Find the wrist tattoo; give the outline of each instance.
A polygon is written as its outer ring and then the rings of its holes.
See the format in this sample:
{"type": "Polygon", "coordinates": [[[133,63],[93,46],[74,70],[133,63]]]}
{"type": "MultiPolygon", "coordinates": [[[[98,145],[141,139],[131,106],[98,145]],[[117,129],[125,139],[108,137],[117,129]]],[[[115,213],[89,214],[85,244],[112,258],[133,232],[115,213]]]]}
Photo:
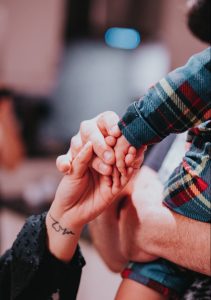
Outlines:
{"type": "Polygon", "coordinates": [[[70,235],[75,235],[75,233],[69,229],[65,228],[62,227],[57,220],[54,219],[51,215],[50,213],[49,215],[53,222],[52,224],[52,228],[57,232],[61,232],[63,236],[64,235],[67,235],[72,234],[70,235]]]}

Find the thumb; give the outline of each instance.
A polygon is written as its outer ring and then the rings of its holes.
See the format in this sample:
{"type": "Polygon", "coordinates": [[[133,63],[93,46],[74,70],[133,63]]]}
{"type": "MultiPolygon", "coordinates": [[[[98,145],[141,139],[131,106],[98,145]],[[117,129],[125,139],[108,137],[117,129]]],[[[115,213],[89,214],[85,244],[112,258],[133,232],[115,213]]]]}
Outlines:
{"type": "Polygon", "coordinates": [[[66,154],[58,156],[56,160],[56,164],[58,171],[60,171],[62,173],[66,173],[71,171],[72,165],[72,155],[70,149],[66,154]]]}

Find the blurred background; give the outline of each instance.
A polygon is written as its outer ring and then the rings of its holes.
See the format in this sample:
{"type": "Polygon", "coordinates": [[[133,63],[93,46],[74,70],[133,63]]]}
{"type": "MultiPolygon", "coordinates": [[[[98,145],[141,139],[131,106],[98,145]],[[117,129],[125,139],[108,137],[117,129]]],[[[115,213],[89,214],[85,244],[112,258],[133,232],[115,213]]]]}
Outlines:
{"type": "MultiPolygon", "coordinates": [[[[0,252],[2,253],[11,245],[27,216],[33,213],[40,213],[49,207],[60,178],[55,166],[56,156],[67,151],[71,137],[77,132],[81,121],[91,118],[106,110],[113,110],[121,115],[131,101],[137,99],[154,83],[172,69],[182,65],[194,53],[202,50],[205,46],[191,35],[186,27],[185,10],[185,0],[44,0],[18,0],[0,0],[0,252]]],[[[89,241],[88,235],[85,231],[81,243],[82,249],[87,261],[87,265],[84,270],[78,297],[79,300],[107,300],[113,298],[120,279],[119,275],[110,273],[97,254],[89,241]]]]}

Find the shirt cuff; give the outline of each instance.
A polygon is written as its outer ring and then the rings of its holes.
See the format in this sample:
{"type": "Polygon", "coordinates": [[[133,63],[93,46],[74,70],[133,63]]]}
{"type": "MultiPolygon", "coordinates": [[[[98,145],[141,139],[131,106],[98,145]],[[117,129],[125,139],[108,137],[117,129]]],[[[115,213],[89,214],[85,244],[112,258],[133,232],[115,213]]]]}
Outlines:
{"type": "Polygon", "coordinates": [[[18,235],[12,247],[11,252],[12,281],[13,283],[12,294],[13,298],[17,297],[30,283],[35,276],[35,274],[38,274],[40,269],[42,269],[43,273],[50,274],[52,278],[53,283],[56,276],[58,280],[61,280],[61,274],[64,273],[66,274],[73,273],[73,270],[80,272],[85,263],[78,246],[72,259],[69,263],[65,263],[59,260],[50,253],[47,247],[47,242],[46,244],[47,236],[46,225],[45,223],[46,213],[42,213],[44,214],[29,217],[26,221],[22,229],[18,235]]]}
{"type": "Polygon", "coordinates": [[[136,109],[136,102],[135,102],[129,106],[126,113],[124,114],[122,118],[119,122],[118,125],[122,133],[131,145],[138,149],[139,148],[143,145],[147,145],[156,143],[162,140],[165,137],[160,137],[148,123],[144,118],[138,111],[138,109],[136,109]]]}

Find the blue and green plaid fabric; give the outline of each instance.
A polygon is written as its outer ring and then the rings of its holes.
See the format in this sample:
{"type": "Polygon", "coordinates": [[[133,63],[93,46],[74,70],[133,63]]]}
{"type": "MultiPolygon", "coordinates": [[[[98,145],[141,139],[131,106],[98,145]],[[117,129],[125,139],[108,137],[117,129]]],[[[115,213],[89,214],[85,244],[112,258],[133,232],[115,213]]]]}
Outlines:
{"type": "Polygon", "coordinates": [[[164,203],[173,210],[183,215],[205,222],[211,222],[211,216],[210,212],[211,204],[210,181],[211,159],[210,161],[211,153],[211,49],[210,47],[190,58],[186,65],[170,73],[153,87],[149,89],[148,93],[137,102],[130,105],[127,111],[119,123],[121,131],[131,144],[138,148],[143,144],[149,144],[159,142],[171,133],[179,133],[190,129],[192,141],[192,145],[190,149],[186,154],[182,162],[170,177],[165,186],[164,197],[164,203]],[[199,127],[192,127],[197,125],[199,127]]]}
{"type": "MultiPolygon", "coordinates": [[[[120,121],[119,126],[123,134],[131,144],[137,148],[144,144],[148,145],[159,142],[171,133],[180,133],[189,129],[188,141],[192,143],[190,149],[186,154],[181,163],[173,172],[165,185],[164,194],[164,204],[174,211],[190,218],[205,222],[211,222],[211,133],[211,48],[209,47],[200,53],[192,56],[186,65],[171,72],[163,79],[159,81],[156,85],[149,89],[148,93],[137,102],[135,102],[128,107],[127,111],[120,121]]],[[[163,269],[156,263],[150,263],[151,269],[149,280],[146,280],[146,274],[142,274],[147,267],[145,264],[134,263],[123,272],[123,277],[127,277],[133,279],[141,278],[140,283],[148,285],[164,294],[170,289],[179,292],[179,286],[172,287],[172,273],[169,278],[172,263],[169,262],[169,271],[168,268],[168,261],[163,269]],[[167,284],[163,284],[158,277],[162,269],[167,284]],[[163,290],[160,285],[164,285],[163,290]]],[[[178,272],[174,272],[174,277],[182,280],[185,270],[178,268],[178,272]]],[[[186,275],[190,275],[189,270],[186,275]]]]}

